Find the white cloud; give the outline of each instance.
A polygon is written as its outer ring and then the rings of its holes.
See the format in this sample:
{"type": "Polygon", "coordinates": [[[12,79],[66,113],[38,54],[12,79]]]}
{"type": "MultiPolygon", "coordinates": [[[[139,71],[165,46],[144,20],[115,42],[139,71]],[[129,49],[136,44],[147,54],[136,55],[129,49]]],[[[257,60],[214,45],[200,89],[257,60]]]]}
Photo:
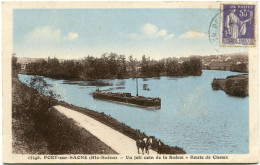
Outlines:
{"type": "Polygon", "coordinates": [[[69,40],[72,41],[78,38],[79,35],[77,34],[79,33],[71,32],[66,35],[68,36],[65,36],[65,40],[69,40]]]}
{"type": "Polygon", "coordinates": [[[141,33],[132,33],[128,34],[123,32],[120,32],[119,35],[123,36],[127,36],[128,38],[141,40],[146,39],[153,39],[162,38],[166,40],[172,39],[174,36],[174,34],[167,34],[167,30],[163,29],[159,29],[156,25],[149,23],[147,23],[140,27],[141,31],[141,33]]]}
{"type": "Polygon", "coordinates": [[[179,38],[184,39],[189,39],[202,38],[206,37],[206,34],[201,32],[195,31],[189,31],[185,33],[180,36],[179,38]]]}
{"type": "Polygon", "coordinates": [[[167,35],[167,31],[163,29],[164,30],[160,30],[157,34],[158,36],[162,36],[163,37],[167,35]]]}
{"type": "Polygon", "coordinates": [[[172,39],[174,36],[174,34],[171,34],[167,36],[163,39],[167,40],[172,39]]]}
{"type": "Polygon", "coordinates": [[[141,27],[141,31],[146,35],[148,36],[152,36],[156,35],[157,31],[158,31],[158,27],[155,25],[148,23],[146,24],[145,24],[141,27]]]}
{"type": "Polygon", "coordinates": [[[51,27],[47,26],[40,28],[38,27],[34,29],[34,30],[30,32],[25,35],[26,40],[32,41],[33,40],[59,40],[61,36],[61,30],[59,29],[52,29],[51,27]]]}
{"type": "Polygon", "coordinates": [[[58,41],[67,40],[72,41],[78,38],[79,37],[78,33],[72,32],[68,33],[67,35],[63,37],[60,29],[55,29],[49,26],[46,26],[42,27],[38,27],[34,29],[34,30],[30,32],[25,35],[25,40],[31,42],[37,42],[44,43],[42,42],[48,43],[54,41],[58,41]]]}
{"type": "Polygon", "coordinates": [[[158,38],[162,37],[166,40],[173,38],[174,36],[173,34],[167,35],[167,30],[163,29],[159,29],[156,25],[150,23],[146,23],[148,24],[143,24],[145,25],[141,26],[141,30],[145,37],[143,38],[158,38]]]}

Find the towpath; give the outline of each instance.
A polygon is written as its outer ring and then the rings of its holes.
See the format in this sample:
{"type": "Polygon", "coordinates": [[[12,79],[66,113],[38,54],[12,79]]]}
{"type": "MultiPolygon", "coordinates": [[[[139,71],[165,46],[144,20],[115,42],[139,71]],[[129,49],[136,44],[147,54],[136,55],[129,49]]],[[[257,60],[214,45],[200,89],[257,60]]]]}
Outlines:
{"type": "MultiPolygon", "coordinates": [[[[137,154],[137,149],[135,140],[132,139],[100,122],[86,115],[65,107],[59,105],[53,107],[59,112],[63,114],[67,117],[72,119],[81,127],[82,127],[88,131],[114,150],[115,151],[120,154],[137,154]]],[[[152,150],[150,150],[150,155],[155,154],[156,154],[156,152],[152,150]]]]}

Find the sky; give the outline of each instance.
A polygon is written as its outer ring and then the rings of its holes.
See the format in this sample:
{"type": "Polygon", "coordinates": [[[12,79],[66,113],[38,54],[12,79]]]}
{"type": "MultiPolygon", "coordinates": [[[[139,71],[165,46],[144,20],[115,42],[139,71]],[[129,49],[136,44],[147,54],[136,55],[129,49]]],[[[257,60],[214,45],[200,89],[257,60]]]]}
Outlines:
{"type": "MultiPolygon", "coordinates": [[[[17,57],[34,57],[38,58],[55,57],[65,59],[75,59],[85,57],[89,55],[99,57],[103,54],[113,52],[118,54],[127,56],[131,55],[140,60],[143,55],[149,56],[153,59],[160,59],[170,57],[177,57],[197,55],[226,54],[240,52],[246,52],[248,48],[239,48],[219,47],[218,43],[211,43],[209,39],[209,31],[210,23],[214,16],[219,13],[219,9],[14,9],[13,14],[13,47],[17,57]]],[[[215,19],[219,19],[219,14],[215,19]]],[[[219,33],[219,29],[215,31],[219,33]]]]}

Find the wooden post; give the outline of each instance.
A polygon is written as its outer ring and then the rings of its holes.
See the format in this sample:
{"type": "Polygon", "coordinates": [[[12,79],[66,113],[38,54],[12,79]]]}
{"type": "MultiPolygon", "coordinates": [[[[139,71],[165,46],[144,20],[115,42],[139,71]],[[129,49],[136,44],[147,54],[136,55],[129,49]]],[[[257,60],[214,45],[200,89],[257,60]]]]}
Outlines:
{"type": "Polygon", "coordinates": [[[136,96],[138,96],[138,81],[136,77],[136,87],[137,93],[136,91],[136,96]]]}

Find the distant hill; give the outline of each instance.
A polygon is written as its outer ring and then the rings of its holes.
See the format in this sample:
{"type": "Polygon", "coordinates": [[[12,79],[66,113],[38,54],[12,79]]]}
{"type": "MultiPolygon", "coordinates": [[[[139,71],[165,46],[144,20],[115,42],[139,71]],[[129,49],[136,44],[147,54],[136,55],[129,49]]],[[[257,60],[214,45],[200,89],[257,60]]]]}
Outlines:
{"type": "MultiPolygon", "coordinates": [[[[42,60],[46,60],[47,62],[48,58],[38,58],[24,57],[17,57],[17,63],[23,64],[27,63],[34,62],[42,60]]],[[[62,62],[68,59],[59,59],[58,58],[59,62],[62,62]]]]}
{"type": "Polygon", "coordinates": [[[228,55],[232,55],[230,56],[235,55],[244,56],[248,56],[248,52],[239,52],[241,53],[237,53],[227,54],[228,55]]]}
{"type": "Polygon", "coordinates": [[[41,60],[47,60],[47,58],[37,58],[23,57],[17,57],[17,63],[23,64],[26,63],[35,62],[41,60]]]}

